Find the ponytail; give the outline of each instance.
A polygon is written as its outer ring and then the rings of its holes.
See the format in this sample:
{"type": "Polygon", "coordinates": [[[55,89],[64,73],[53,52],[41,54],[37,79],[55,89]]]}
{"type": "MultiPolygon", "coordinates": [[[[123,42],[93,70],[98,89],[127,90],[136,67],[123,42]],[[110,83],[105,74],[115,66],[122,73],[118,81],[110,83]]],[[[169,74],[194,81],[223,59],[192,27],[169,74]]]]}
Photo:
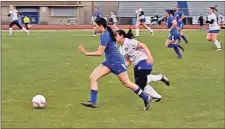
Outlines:
{"type": "Polygon", "coordinates": [[[177,10],[169,10],[170,14],[173,16],[175,16],[175,11],[177,10]]]}
{"type": "Polygon", "coordinates": [[[217,6],[218,7],[216,4],[214,7],[209,7],[212,11],[213,9],[213,13],[214,11],[218,12],[217,6]]]}
{"type": "Polygon", "coordinates": [[[125,38],[132,39],[134,38],[134,33],[133,35],[132,31],[130,27],[127,33],[126,32],[125,38]]]}
{"type": "Polygon", "coordinates": [[[115,37],[115,33],[113,31],[110,26],[107,26],[106,28],[109,32],[110,36],[112,40],[112,41],[116,41],[115,37]]]}

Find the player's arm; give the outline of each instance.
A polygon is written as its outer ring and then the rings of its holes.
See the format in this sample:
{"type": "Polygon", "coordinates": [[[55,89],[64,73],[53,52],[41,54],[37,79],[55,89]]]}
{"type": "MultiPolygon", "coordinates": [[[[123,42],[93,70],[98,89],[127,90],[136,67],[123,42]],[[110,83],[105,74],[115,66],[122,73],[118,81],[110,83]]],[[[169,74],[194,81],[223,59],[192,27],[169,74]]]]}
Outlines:
{"type": "Polygon", "coordinates": [[[176,20],[173,20],[172,23],[172,27],[168,30],[170,31],[177,26],[177,24],[176,20]]]}
{"type": "Polygon", "coordinates": [[[140,16],[144,15],[144,12],[142,10],[139,15],[140,16]]]}
{"type": "Polygon", "coordinates": [[[215,23],[214,22],[214,19],[211,19],[211,21],[207,20],[206,23],[211,24],[215,23]]]}
{"type": "Polygon", "coordinates": [[[131,65],[131,62],[128,57],[125,57],[125,66],[127,67],[131,65]]]}
{"type": "Polygon", "coordinates": [[[146,45],[140,42],[138,42],[137,47],[139,49],[143,49],[147,56],[149,61],[151,61],[152,64],[153,62],[153,58],[150,52],[150,51],[146,45]]]}
{"type": "Polygon", "coordinates": [[[181,18],[179,19],[180,23],[185,17],[183,13],[179,14],[181,15],[181,18]]]}
{"type": "Polygon", "coordinates": [[[10,17],[12,13],[12,11],[10,9],[9,12],[7,16],[10,17]]]}
{"type": "Polygon", "coordinates": [[[86,51],[86,50],[83,46],[79,46],[79,50],[82,51],[80,52],[87,56],[102,56],[106,47],[107,46],[100,45],[97,50],[98,51],[90,52],[86,51]]]}

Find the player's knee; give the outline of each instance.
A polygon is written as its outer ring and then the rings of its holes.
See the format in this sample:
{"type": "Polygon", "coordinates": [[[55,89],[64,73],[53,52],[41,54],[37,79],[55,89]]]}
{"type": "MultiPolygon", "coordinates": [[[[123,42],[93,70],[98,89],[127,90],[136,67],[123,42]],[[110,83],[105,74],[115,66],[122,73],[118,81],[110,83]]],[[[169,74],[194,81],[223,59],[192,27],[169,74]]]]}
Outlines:
{"type": "Polygon", "coordinates": [[[99,80],[95,77],[91,75],[89,77],[89,81],[92,82],[99,80]]]}
{"type": "Polygon", "coordinates": [[[211,41],[213,40],[209,37],[207,37],[206,40],[211,41]]]}

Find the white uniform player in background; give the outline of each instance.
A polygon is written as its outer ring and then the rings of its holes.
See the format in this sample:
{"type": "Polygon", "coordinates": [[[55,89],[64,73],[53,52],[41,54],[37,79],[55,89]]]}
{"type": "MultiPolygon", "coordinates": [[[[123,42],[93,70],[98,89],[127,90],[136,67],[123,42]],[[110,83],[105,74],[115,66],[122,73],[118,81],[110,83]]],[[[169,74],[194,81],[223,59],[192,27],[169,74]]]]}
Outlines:
{"type": "Polygon", "coordinates": [[[132,63],[134,66],[134,72],[135,82],[138,86],[152,97],[154,98],[154,101],[160,101],[162,98],[162,96],[155,91],[148,83],[155,81],[161,81],[165,83],[168,87],[170,85],[169,82],[168,78],[166,78],[163,74],[155,75],[151,75],[152,68],[153,62],[153,58],[147,46],[144,44],[134,39],[134,34],[133,36],[132,32],[130,28],[127,34],[122,30],[118,30],[115,32],[116,38],[116,40],[119,45],[119,50],[126,60],[126,66],[128,66],[132,63]]]}
{"type": "Polygon", "coordinates": [[[218,22],[220,26],[220,29],[223,27],[225,18],[221,12],[218,16],[218,22]]]}
{"type": "Polygon", "coordinates": [[[13,25],[17,25],[17,27],[25,31],[25,33],[26,31],[28,35],[29,34],[29,30],[26,29],[19,24],[18,18],[18,14],[20,14],[23,18],[23,15],[14,8],[16,7],[10,6],[9,7],[9,12],[8,16],[10,17],[12,21],[9,26],[9,34],[7,35],[12,35],[12,29],[13,31],[12,27],[13,25]]]}
{"type": "Polygon", "coordinates": [[[112,12],[111,11],[111,16],[110,16],[112,20],[113,24],[113,27],[115,30],[119,30],[120,29],[116,26],[118,21],[117,22],[117,18],[116,15],[112,12]]]}
{"type": "Polygon", "coordinates": [[[216,51],[220,51],[222,50],[221,45],[221,41],[219,41],[217,40],[217,36],[220,30],[220,28],[217,22],[217,18],[215,14],[214,15],[214,11],[217,11],[216,7],[218,7],[216,6],[214,7],[209,7],[208,10],[208,14],[209,12],[208,18],[206,22],[208,25],[209,23],[209,28],[208,33],[206,39],[211,42],[215,44],[216,48],[216,51]]]}
{"type": "Polygon", "coordinates": [[[152,37],[154,34],[153,30],[149,27],[147,26],[145,22],[146,22],[146,21],[143,10],[140,8],[139,7],[137,4],[136,9],[136,15],[137,19],[135,27],[136,29],[136,36],[140,36],[139,33],[139,27],[141,24],[151,33],[152,37]]]}

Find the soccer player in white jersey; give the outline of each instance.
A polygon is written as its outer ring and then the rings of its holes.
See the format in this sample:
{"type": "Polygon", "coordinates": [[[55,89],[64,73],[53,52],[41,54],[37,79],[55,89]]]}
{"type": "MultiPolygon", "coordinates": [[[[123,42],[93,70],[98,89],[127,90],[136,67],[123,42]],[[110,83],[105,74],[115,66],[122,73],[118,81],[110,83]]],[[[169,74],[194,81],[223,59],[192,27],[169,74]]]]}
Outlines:
{"type": "Polygon", "coordinates": [[[136,11],[136,15],[137,19],[135,27],[136,29],[136,36],[139,36],[139,27],[141,24],[151,33],[152,37],[154,34],[153,30],[149,27],[147,26],[145,22],[146,22],[146,18],[145,18],[143,10],[140,8],[139,7],[137,4],[136,9],[137,7],[136,11]]]}
{"type": "Polygon", "coordinates": [[[222,29],[224,22],[225,18],[221,12],[218,16],[218,22],[220,26],[220,29],[222,29]]]}
{"type": "Polygon", "coordinates": [[[120,29],[117,27],[117,21],[118,23],[116,15],[112,12],[111,11],[111,16],[110,16],[112,20],[113,24],[113,29],[118,30],[120,29]]]}
{"type": "Polygon", "coordinates": [[[13,25],[17,25],[17,27],[25,31],[25,33],[26,31],[28,35],[29,34],[29,30],[26,29],[19,24],[18,17],[17,15],[20,14],[22,17],[23,15],[21,13],[16,10],[14,6],[9,6],[9,12],[8,16],[12,19],[12,21],[9,26],[9,34],[7,35],[12,35],[12,29],[13,31],[12,27],[13,25]]]}
{"type": "Polygon", "coordinates": [[[219,26],[217,22],[217,18],[215,14],[214,15],[214,11],[217,11],[216,6],[214,7],[209,7],[208,10],[208,14],[209,12],[208,18],[206,22],[208,25],[209,23],[209,28],[208,33],[206,39],[211,42],[215,44],[216,48],[216,51],[220,51],[222,50],[221,46],[221,42],[217,40],[217,36],[220,30],[219,26]]]}
{"type": "Polygon", "coordinates": [[[162,74],[156,75],[152,75],[150,74],[152,70],[153,62],[153,58],[150,52],[150,51],[146,45],[134,39],[134,36],[130,28],[127,34],[126,32],[122,30],[117,30],[115,33],[116,39],[118,44],[120,45],[119,50],[120,52],[124,57],[126,61],[125,63],[127,67],[128,66],[132,63],[134,66],[134,72],[135,82],[138,86],[152,97],[153,97],[154,101],[160,101],[162,98],[162,96],[155,91],[148,83],[152,81],[161,81],[165,83],[168,87],[170,85],[169,82],[168,78],[166,77],[162,74]]]}

